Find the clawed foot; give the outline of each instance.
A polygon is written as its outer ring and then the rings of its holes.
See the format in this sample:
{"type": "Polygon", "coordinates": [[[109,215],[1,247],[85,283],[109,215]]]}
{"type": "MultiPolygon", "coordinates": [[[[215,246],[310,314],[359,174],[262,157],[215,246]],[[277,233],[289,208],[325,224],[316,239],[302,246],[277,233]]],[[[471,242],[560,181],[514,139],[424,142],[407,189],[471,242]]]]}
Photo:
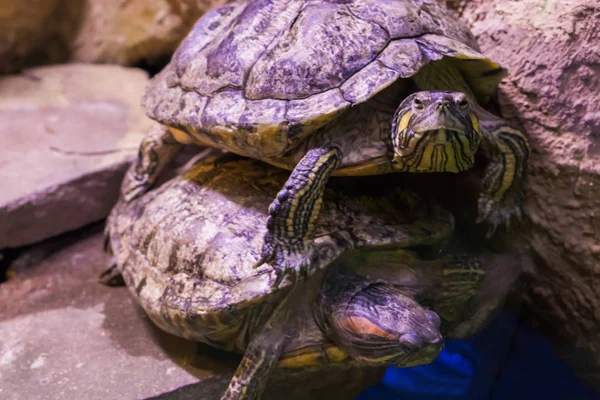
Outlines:
{"type": "Polygon", "coordinates": [[[486,196],[480,196],[478,203],[478,216],[476,223],[486,222],[488,225],[488,230],[486,236],[488,238],[494,234],[499,225],[505,225],[507,232],[510,227],[511,221],[514,216],[520,222],[522,222],[522,213],[520,207],[515,204],[503,204],[502,202],[498,202],[486,196]]]}
{"type": "Polygon", "coordinates": [[[152,184],[150,175],[146,174],[137,175],[134,170],[133,172],[134,167],[132,167],[127,173],[122,183],[121,188],[121,198],[124,202],[129,203],[140,196],[145,193],[152,184]]]}
{"type": "Polygon", "coordinates": [[[110,267],[106,270],[102,272],[98,278],[99,282],[107,286],[115,287],[124,286],[125,282],[121,274],[116,265],[116,262],[113,258],[109,263],[110,267]]]}
{"type": "Polygon", "coordinates": [[[253,267],[256,268],[263,264],[268,264],[272,266],[276,272],[276,278],[272,286],[273,289],[277,289],[285,277],[289,275],[292,282],[296,283],[301,279],[305,279],[311,274],[313,265],[312,258],[314,251],[312,244],[304,243],[285,243],[275,242],[268,233],[265,238],[265,242],[263,246],[261,258],[253,267]]]}
{"type": "Polygon", "coordinates": [[[121,198],[128,203],[146,192],[152,185],[160,173],[164,168],[172,160],[182,147],[183,145],[176,140],[172,132],[168,127],[158,124],[153,124],[151,129],[143,139],[139,147],[137,158],[128,169],[125,175],[121,188],[121,198]]]}
{"type": "Polygon", "coordinates": [[[314,250],[313,235],[321,207],[325,185],[331,174],[338,164],[341,158],[341,151],[336,147],[317,147],[308,151],[292,172],[290,176],[269,207],[269,216],[266,223],[268,231],[265,236],[260,260],[255,266],[267,263],[273,266],[277,274],[273,287],[277,288],[286,275],[292,275],[292,279],[295,283],[300,277],[310,275],[314,250]]]}

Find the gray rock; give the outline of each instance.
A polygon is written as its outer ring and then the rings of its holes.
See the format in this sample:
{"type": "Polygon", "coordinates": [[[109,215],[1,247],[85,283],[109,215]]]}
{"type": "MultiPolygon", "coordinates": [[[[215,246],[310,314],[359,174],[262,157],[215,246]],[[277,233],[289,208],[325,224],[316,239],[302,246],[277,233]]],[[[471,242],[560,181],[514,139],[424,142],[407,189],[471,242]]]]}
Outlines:
{"type": "Polygon", "coordinates": [[[60,46],[48,46],[48,39],[56,37],[57,33],[61,30],[58,15],[63,13],[64,27],[73,22],[69,17],[71,13],[65,10],[65,0],[47,0],[42,2],[35,0],[23,0],[19,1],[5,0],[0,0],[0,25],[2,29],[0,36],[0,73],[4,74],[16,71],[25,65],[38,61],[50,61],[48,55],[38,53],[64,53],[60,46]],[[57,12],[62,9],[62,13],[57,12]]]}
{"type": "Polygon", "coordinates": [[[116,199],[121,179],[128,164],[136,154],[139,141],[152,122],[145,115],[139,103],[147,78],[146,73],[140,70],[111,66],[73,64],[32,69],[19,76],[9,76],[0,79],[0,173],[0,248],[22,246],[77,228],[105,217],[116,199]]]}
{"type": "Polygon", "coordinates": [[[131,1],[115,0],[0,0],[0,61],[0,74],[13,73],[24,67],[72,62],[105,63],[125,65],[135,65],[142,62],[151,65],[158,65],[167,61],[197,19],[210,9],[224,4],[227,0],[135,0],[131,1]]]}
{"type": "Polygon", "coordinates": [[[562,2],[548,2],[537,0],[454,0],[454,4],[471,27],[484,53],[494,60],[500,61],[509,71],[508,79],[500,86],[499,103],[502,115],[528,134],[532,151],[524,212],[530,222],[529,227],[511,240],[516,245],[528,244],[535,267],[529,271],[531,287],[524,299],[530,312],[584,379],[600,392],[600,231],[600,39],[598,32],[598,1],[577,0],[562,2]]]}
{"type": "MultiPolygon", "coordinates": [[[[50,256],[45,260],[18,270],[13,278],[0,286],[0,398],[9,400],[24,399],[53,399],[84,398],[89,400],[154,398],[174,400],[195,399],[217,400],[224,390],[241,357],[206,347],[169,335],[155,327],[131,298],[126,288],[110,288],[97,283],[97,277],[108,263],[108,256],[102,252],[102,237],[98,227],[94,234],[78,233],[74,235],[79,240],[50,256]]],[[[315,370],[308,378],[294,370],[277,370],[269,383],[265,400],[276,399],[349,399],[380,378],[382,370],[350,367],[333,374],[325,368],[315,370]]]]}

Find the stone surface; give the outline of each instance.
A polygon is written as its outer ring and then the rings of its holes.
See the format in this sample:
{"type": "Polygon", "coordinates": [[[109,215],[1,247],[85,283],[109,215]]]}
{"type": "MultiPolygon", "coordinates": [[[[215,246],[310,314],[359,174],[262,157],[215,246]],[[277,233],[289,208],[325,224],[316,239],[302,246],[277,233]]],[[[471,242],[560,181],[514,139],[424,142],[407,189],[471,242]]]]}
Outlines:
{"type": "MultiPolygon", "coordinates": [[[[45,52],[44,47],[48,42],[49,38],[55,38],[60,28],[57,17],[57,12],[63,0],[47,0],[43,1],[31,0],[0,0],[0,25],[2,29],[0,33],[0,73],[14,72],[23,66],[35,62],[36,54],[39,60],[45,52]]],[[[53,49],[53,53],[59,53],[58,49],[53,49]]]]}
{"type": "Polygon", "coordinates": [[[588,354],[590,362],[586,361],[583,375],[595,376],[595,385],[600,388],[600,255],[600,33],[598,26],[600,19],[600,1],[483,0],[449,1],[470,24],[484,53],[508,68],[510,73],[501,87],[499,101],[502,114],[514,123],[523,127],[530,137],[532,151],[525,213],[530,221],[530,230],[525,233],[524,241],[529,243],[537,267],[532,277],[532,289],[526,297],[532,312],[543,321],[568,354],[575,354],[574,345],[580,354],[588,354]]]}
{"type": "MultiPolygon", "coordinates": [[[[0,286],[0,398],[10,400],[16,399],[85,398],[90,400],[155,398],[176,400],[189,399],[217,400],[226,387],[240,357],[203,346],[167,334],[155,327],[131,298],[126,288],[110,288],[97,283],[97,277],[108,263],[108,256],[102,252],[101,226],[96,226],[92,232],[86,231],[70,235],[72,243],[40,262],[18,268],[14,277],[0,286]]],[[[315,372],[309,381],[303,380],[292,370],[276,370],[264,399],[351,399],[360,391],[380,378],[382,371],[358,369],[336,370],[336,376],[332,377],[331,370],[323,369],[315,372]]]]}
{"type": "Polygon", "coordinates": [[[114,63],[123,65],[152,64],[165,63],[196,20],[209,9],[225,3],[225,0],[47,0],[42,2],[33,0],[0,0],[0,24],[3,28],[0,34],[0,73],[18,72],[22,67],[51,63],[71,62],[114,63]]]}
{"type": "Polygon", "coordinates": [[[195,21],[209,9],[225,3],[225,0],[135,0],[131,1],[113,0],[87,0],[81,19],[81,29],[72,39],[70,59],[76,61],[114,63],[125,65],[133,65],[142,61],[152,64],[163,61],[167,61],[195,21]]]}
{"type": "Polygon", "coordinates": [[[147,78],[146,73],[140,70],[111,66],[74,65],[33,68],[22,75],[0,78],[0,181],[3,189],[0,193],[0,248],[20,246],[41,240],[47,237],[71,230],[105,217],[116,200],[121,178],[128,164],[136,154],[139,141],[152,122],[145,115],[139,103],[147,78]]]}

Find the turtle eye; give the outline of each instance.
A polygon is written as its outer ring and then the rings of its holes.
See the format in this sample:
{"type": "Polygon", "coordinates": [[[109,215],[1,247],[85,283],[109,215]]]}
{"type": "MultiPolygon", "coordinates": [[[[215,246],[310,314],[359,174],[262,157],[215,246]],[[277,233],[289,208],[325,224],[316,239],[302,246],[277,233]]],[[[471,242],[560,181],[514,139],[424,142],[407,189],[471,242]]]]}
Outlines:
{"type": "Polygon", "coordinates": [[[465,99],[463,99],[459,101],[458,104],[461,109],[465,109],[469,106],[469,102],[465,99]]]}
{"type": "Polygon", "coordinates": [[[415,109],[420,110],[424,109],[424,105],[423,103],[420,99],[416,98],[413,101],[413,102],[415,109]]]}

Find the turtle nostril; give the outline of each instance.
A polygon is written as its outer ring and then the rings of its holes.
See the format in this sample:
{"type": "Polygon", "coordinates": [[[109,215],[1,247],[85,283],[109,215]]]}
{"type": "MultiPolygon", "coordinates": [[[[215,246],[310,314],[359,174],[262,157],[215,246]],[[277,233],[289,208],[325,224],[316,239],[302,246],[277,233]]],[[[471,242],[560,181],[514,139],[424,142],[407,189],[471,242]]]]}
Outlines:
{"type": "Polygon", "coordinates": [[[426,313],[428,320],[434,325],[436,329],[439,329],[441,325],[441,321],[440,318],[437,313],[427,310],[426,313]]]}
{"type": "Polygon", "coordinates": [[[402,335],[400,339],[400,342],[412,348],[418,348],[422,346],[424,341],[422,337],[416,334],[408,333],[403,335],[402,335]]]}
{"type": "Polygon", "coordinates": [[[441,334],[439,334],[429,340],[429,343],[433,345],[437,345],[438,344],[443,343],[443,338],[441,334]]]}
{"type": "Polygon", "coordinates": [[[439,100],[435,102],[435,106],[437,110],[444,108],[446,109],[450,107],[451,102],[449,99],[445,98],[443,100],[439,100]]]}

